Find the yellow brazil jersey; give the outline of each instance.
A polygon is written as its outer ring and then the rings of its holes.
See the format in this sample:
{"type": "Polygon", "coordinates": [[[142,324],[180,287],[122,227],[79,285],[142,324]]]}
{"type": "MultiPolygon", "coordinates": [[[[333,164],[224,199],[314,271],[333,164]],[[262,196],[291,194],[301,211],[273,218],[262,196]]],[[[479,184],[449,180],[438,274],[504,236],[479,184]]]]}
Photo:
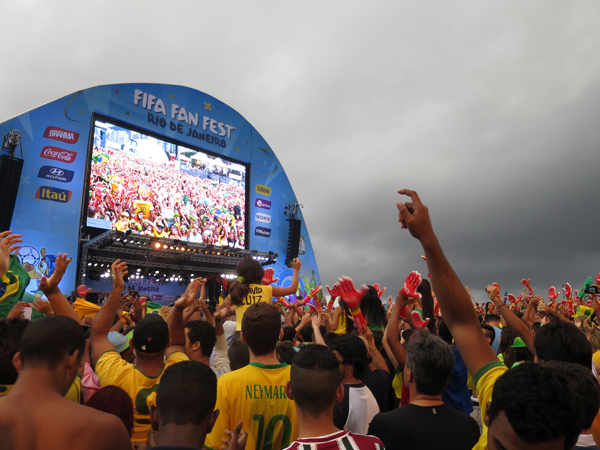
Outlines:
{"type": "Polygon", "coordinates": [[[273,296],[272,293],[272,287],[264,285],[250,284],[249,286],[250,290],[249,293],[243,301],[241,305],[235,307],[236,315],[236,323],[237,321],[236,331],[241,331],[242,318],[245,311],[249,306],[255,303],[262,302],[272,303],[273,296]]]}
{"type": "Polygon", "coordinates": [[[337,334],[346,334],[346,318],[344,312],[342,308],[340,316],[339,314],[338,321],[338,322],[335,330],[333,331],[337,334]]]}
{"type": "Polygon", "coordinates": [[[509,369],[500,361],[494,361],[489,363],[480,369],[477,374],[472,378],[477,391],[478,395],[481,412],[481,419],[483,431],[478,442],[473,448],[473,450],[484,450],[488,448],[488,428],[484,422],[484,418],[487,411],[487,406],[488,402],[491,402],[493,390],[496,380],[505,373],[509,369]]]}
{"type": "Polygon", "coordinates": [[[254,362],[243,368],[222,375],[218,380],[217,399],[216,407],[220,412],[212,432],[206,438],[205,447],[215,450],[221,450],[221,439],[225,436],[223,429],[233,430],[239,420],[243,420],[243,428],[248,434],[246,450],[278,450],[286,448],[298,437],[297,417],[295,403],[285,395],[285,383],[290,380],[290,367],[286,364],[267,365],[254,362]]]}
{"type": "Polygon", "coordinates": [[[156,392],[162,375],[165,369],[171,365],[183,361],[187,361],[188,357],[184,353],[178,352],[172,353],[166,360],[162,371],[158,376],[152,377],[145,374],[133,365],[124,361],[116,351],[107,351],[101,355],[96,364],[95,370],[102,386],[112,385],[117,386],[124,390],[131,397],[134,408],[134,424],[132,440],[139,442],[146,442],[147,438],[147,433],[150,428],[149,409],[147,403],[147,399],[151,392],[156,392]]]}
{"type": "Polygon", "coordinates": [[[65,396],[65,398],[72,401],[76,403],[81,403],[82,396],[81,395],[81,375],[78,373],[74,381],[69,390],[65,396]]]}

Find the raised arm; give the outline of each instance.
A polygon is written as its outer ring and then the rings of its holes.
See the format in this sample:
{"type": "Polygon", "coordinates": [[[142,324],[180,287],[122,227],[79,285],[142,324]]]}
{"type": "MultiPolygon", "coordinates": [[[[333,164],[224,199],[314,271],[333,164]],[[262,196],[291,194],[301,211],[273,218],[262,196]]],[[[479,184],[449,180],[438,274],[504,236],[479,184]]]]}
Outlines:
{"type": "Polygon", "coordinates": [[[432,284],[445,320],[454,338],[456,344],[470,373],[475,374],[484,366],[498,359],[484,337],[483,332],[477,317],[474,312],[471,301],[460,280],[447,260],[433,230],[427,207],[423,205],[416,192],[407,189],[398,191],[399,194],[409,196],[413,202],[398,202],[399,220],[403,228],[407,228],[413,237],[419,240],[424,250],[432,284]]]}
{"type": "MultiPolygon", "coordinates": [[[[533,343],[533,339],[534,337],[529,328],[522,320],[513,313],[510,309],[501,299],[495,286],[491,285],[485,288],[488,295],[497,308],[499,313],[502,315],[508,326],[516,332],[518,336],[520,336],[530,352],[535,356],[535,351],[533,343]]],[[[528,306],[534,303],[534,299],[531,299],[528,306]]]]}
{"type": "Polygon", "coordinates": [[[399,291],[396,297],[396,301],[393,309],[392,314],[387,326],[387,334],[386,338],[391,352],[397,362],[397,365],[404,368],[406,360],[406,353],[404,347],[400,342],[399,331],[400,310],[406,305],[405,300],[400,291],[399,291]]]}
{"type": "Polygon", "coordinates": [[[21,247],[17,244],[23,241],[19,239],[22,235],[12,234],[12,231],[5,231],[0,234],[0,278],[9,270],[10,262],[10,257],[11,253],[19,249],[21,247]]]}
{"type": "Polygon", "coordinates": [[[92,350],[92,360],[95,365],[100,356],[107,351],[116,350],[115,346],[108,340],[108,334],[113,323],[116,310],[119,304],[124,287],[123,276],[127,274],[127,263],[117,260],[111,265],[112,279],[112,289],[110,295],[101,308],[97,315],[92,328],[90,339],[92,350]]]}
{"type": "Polygon", "coordinates": [[[43,276],[39,283],[39,287],[48,299],[56,315],[64,315],[72,318],[78,322],[82,322],[79,317],[60,290],[58,286],[65,273],[69,263],[67,254],[59,253],[56,260],[56,267],[54,272],[50,278],[43,276]]]}
{"type": "Polygon", "coordinates": [[[291,286],[285,287],[280,287],[272,286],[272,296],[278,298],[284,296],[293,294],[297,292],[299,281],[299,271],[301,267],[301,262],[296,257],[293,261],[293,271],[294,269],[291,286]]]}
{"type": "Polygon", "coordinates": [[[170,345],[166,352],[166,357],[175,352],[184,352],[185,342],[185,336],[183,316],[183,311],[195,301],[202,284],[206,279],[196,279],[191,282],[185,292],[174,304],[169,323],[169,331],[170,345]]]}

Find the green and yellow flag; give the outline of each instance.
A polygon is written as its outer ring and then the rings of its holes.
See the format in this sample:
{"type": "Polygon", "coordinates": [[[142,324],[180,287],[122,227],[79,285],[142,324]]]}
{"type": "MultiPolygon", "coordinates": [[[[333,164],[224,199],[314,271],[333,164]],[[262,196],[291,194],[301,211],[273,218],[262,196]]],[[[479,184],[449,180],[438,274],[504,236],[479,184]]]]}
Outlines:
{"type": "Polygon", "coordinates": [[[0,282],[0,319],[5,318],[16,303],[22,300],[25,290],[31,279],[19,261],[18,257],[15,255],[11,255],[10,260],[9,269],[6,274],[2,275],[0,282]]]}

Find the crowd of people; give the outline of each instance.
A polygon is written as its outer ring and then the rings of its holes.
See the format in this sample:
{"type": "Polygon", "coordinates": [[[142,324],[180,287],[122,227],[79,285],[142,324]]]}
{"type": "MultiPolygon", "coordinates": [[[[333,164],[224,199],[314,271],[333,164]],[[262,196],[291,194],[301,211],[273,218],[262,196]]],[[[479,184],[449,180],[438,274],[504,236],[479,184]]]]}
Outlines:
{"type": "MultiPolygon", "coordinates": [[[[32,321],[20,317],[19,303],[0,323],[0,449],[129,449],[133,448],[237,450],[250,449],[336,450],[431,449],[597,449],[600,441],[600,389],[597,366],[600,362],[600,332],[596,285],[590,282],[590,301],[571,294],[565,305],[553,296],[546,301],[528,289],[519,300],[504,302],[495,283],[485,288],[491,302],[482,309],[450,266],[434,233],[427,208],[414,191],[402,190],[410,201],[397,203],[400,225],[422,244],[429,271],[429,281],[416,272],[398,275],[405,280],[394,301],[382,302],[383,291],[377,283],[356,289],[351,279],[343,277],[328,290],[330,299],[325,299],[319,287],[294,302],[285,297],[296,293],[301,262],[294,259],[292,286],[274,287],[273,272],[250,258],[240,261],[236,278],[216,308],[207,307],[204,278],[194,279],[173,306],[152,314],[142,299],[123,290],[127,264],[118,260],[112,264],[112,292],[94,317],[80,317],[57,286],[69,265],[67,255],[59,254],[53,275],[41,279],[45,316],[32,321]]],[[[8,231],[0,234],[0,274],[4,280],[14,276],[14,254],[22,238],[8,231]]]]}
{"type": "Polygon", "coordinates": [[[112,229],[124,232],[169,238],[185,241],[241,248],[245,247],[245,188],[237,183],[229,184],[212,179],[201,173],[193,175],[180,168],[147,159],[136,158],[125,151],[120,151],[94,146],[90,177],[90,190],[87,216],[91,218],[109,221],[112,229]]]}

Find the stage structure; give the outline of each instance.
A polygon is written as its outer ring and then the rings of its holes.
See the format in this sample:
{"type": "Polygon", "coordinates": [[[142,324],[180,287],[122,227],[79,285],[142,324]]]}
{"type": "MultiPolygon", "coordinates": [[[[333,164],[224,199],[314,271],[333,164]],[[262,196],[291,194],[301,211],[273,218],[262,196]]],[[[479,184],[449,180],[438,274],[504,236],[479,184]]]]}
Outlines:
{"type": "Polygon", "coordinates": [[[57,253],[68,253],[73,259],[60,287],[66,295],[79,284],[87,284],[96,293],[110,293],[109,266],[117,257],[128,262],[130,272],[125,286],[150,295],[153,301],[167,303],[183,292],[190,278],[207,275],[217,279],[235,279],[235,268],[243,257],[252,257],[274,268],[277,285],[288,286],[292,279],[291,257],[297,255],[303,263],[299,291],[308,290],[321,284],[307,229],[291,185],[273,150],[245,118],[228,106],[207,94],[182,86],[136,83],[100,86],[79,91],[30,111],[0,124],[0,135],[4,140],[3,153],[12,158],[16,150],[23,163],[21,176],[0,180],[0,188],[4,193],[18,189],[14,206],[4,213],[4,222],[25,239],[18,256],[31,277],[27,292],[36,293],[41,277],[53,274],[57,253]]]}

